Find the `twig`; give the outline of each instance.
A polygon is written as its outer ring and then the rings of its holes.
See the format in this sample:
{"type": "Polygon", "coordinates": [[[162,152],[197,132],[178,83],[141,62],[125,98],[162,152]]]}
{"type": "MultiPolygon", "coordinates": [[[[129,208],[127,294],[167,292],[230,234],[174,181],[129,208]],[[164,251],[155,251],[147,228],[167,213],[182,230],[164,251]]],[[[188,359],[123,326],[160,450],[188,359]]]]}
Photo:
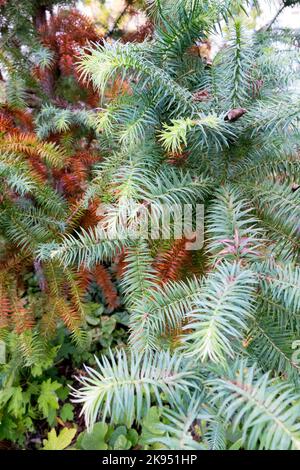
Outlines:
{"type": "Polygon", "coordinates": [[[282,5],[281,7],[276,13],[272,20],[266,25],[259,29],[259,32],[264,32],[269,31],[274,23],[275,23],[279,16],[282,12],[285,9],[286,5],[282,5]]]}

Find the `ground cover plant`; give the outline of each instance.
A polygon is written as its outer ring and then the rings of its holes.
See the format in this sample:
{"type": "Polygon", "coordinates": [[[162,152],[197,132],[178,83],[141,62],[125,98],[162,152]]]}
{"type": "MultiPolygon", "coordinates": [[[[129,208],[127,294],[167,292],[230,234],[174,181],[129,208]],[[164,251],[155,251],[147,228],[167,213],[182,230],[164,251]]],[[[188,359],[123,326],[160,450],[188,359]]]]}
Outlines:
{"type": "Polygon", "coordinates": [[[128,2],[122,15],[132,20],[142,7],[148,17],[143,26],[129,33],[118,16],[113,26],[101,31],[70,2],[24,2],[24,15],[16,15],[17,1],[0,2],[4,98],[0,110],[0,384],[0,439],[2,448],[103,450],[108,449],[251,449],[300,449],[299,336],[300,323],[299,204],[300,188],[299,131],[300,98],[297,89],[299,55],[297,35],[289,31],[272,30],[271,25],[256,32],[252,27],[258,4],[251,10],[247,1],[183,0],[154,0],[146,3],[128,2]],[[152,237],[143,216],[149,209],[156,222],[169,210],[167,237],[163,223],[152,237]],[[191,206],[194,223],[178,234],[179,221],[172,210],[191,206]],[[204,242],[195,248],[196,207],[203,210],[204,242]],[[213,54],[212,37],[221,33],[224,44],[213,54]],[[124,220],[131,231],[122,230],[124,220]]]}

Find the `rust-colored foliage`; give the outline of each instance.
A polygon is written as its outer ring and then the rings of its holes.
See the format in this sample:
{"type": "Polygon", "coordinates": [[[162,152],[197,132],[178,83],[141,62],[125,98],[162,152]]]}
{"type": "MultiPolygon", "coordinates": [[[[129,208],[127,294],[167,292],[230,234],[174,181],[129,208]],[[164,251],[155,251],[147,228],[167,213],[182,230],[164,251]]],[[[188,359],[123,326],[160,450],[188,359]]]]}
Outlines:
{"type": "Polygon", "coordinates": [[[124,248],[115,258],[113,266],[113,270],[115,273],[116,278],[119,280],[121,280],[124,274],[126,266],[126,259],[125,261],[126,255],[124,248]]]}
{"type": "Polygon", "coordinates": [[[33,328],[35,322],[30,308],[26,307],[24,299],[19,299],[13,295],[11,301],[11,323],[13,326],[14,330],[18,335],[25,331],[33,328]]]}
{"type": "Polygon", "coordinates": [[[0,113],[0,132],[4,132],[11,131],[14,129],[13,120],[9,117],[5,116],[4,113],[0,113]]]}
{"type": "Polygon", "coordinates": [[[79,314],[77,309],[69,304],[65,299],[61,298],[62,299],[57,299],[55,305],[56,308],[58,313],[64,322],[67,327],[70,331],[74,331],[78,330],[82,322],[82,321],[79,314]]]}
{"type": "Polygon", "coordinates": [[[186,246],[187,240],[184,238],[175,241],[170,249],[158,255],[154,263],[155,268],[161,280],[162,284],[172,280],[178,280],[180,277],[180,272],[183,267],[185,263],[190,257],[190,253],[186,250],[186,246]]]}
{"type": "Polygon", "coordinates": [[[87,182],[90,175],[91,166],[97,161],[98,161],[100,157],[88,151],[77,151],[65,161],[65,165],[63,169],[54,171],[55,178],[60,181],[60,186],[64,193],[70,200],[74,201],[78,199],[86,188],[87,182]]]}
{"type": "Polygon", "coordinates": [[[91,20],[75,9],[69,10],[61,10],[56,14],[52,15],[47,24],[42,26],[40,30],[42,41],[46,47],[53,51],[56,55],[57,64],[64,75],[73,74],[80,49],[85,46],[89,41],[98,42],[100,38],[91,20]]]}
{"type": "Polygon", "coordinates": [[[91,201],[89,205],[88,210],[85,211],[80,221],[80,224],[83,228],[87,229],[93,227],[94,227],[98,224],[101,219],[101,217],[98,213],[98,209],[100,201],[96,198],[95,199],[91,201]]]}
{"type": "MultiPolygon", "coordinates": [[[[68,274],[69,278],[65,280],[65,274],[60,267],[50,264],[44,266],[33,257],[32,249],[29,242],[29,250],[23,250],[23,242],[16,245],[7,243],[0,255],[0,328],[6,328],[20,334],[35,326],[34,313],[34,308],[20,296],[20,292],[24,291],[24,273],[35,273],[40,291],[39,296],[42,308],[39,312],[42,316],[40,327],[41,332],[48,336],[55,333],[58,317],[62,319],[66,326],[73,332],[79,331],[84,315],[81,303],[89,283],[90,275],[86,272],[80,272],[77,277],[73,272],[68,274]],[[14,288],[7,289],[8,284],[14,288]]],[[[16,124],[21,122],[18,112],[15,117],[10,109],[3,107],[0,117],[0,150],[19,157],[27,164],[31,180],[42,190],[47,186],[60,191],[70,202],[70,208],[72,204],[71,199],[80,197],[88,179],[90,167],[95,161],[96,157],[92,152],[80,151],[68,156],[63,147],[48,141],[40,141],[33,132],[25,132],[23,126],[21,130],[16,124]],[[68,188],[65,183],[65,175],[73,175],[72,182],[68,188]]],[[[18,201],[19,195],[8,188],[3,196],[10,205],[18,201]]],[[[29,193],[26,197],[35,206],[36,202],[34,196],[29,193]]],[[[91,207],[87,212],[90,218],[94,217],[95,207],[91,207]]],[[[74,225],[76,229],[76,220],[73,220],[74,225]]],[[[70,223],[70,231],[74,227],[70,223]]]]}
{"type": "Polygon", "coordinates": [[[60,76],[74,76],[80,85],[84,87],[88,93],[86,102],[92,106],[96,105],[98,99],[98,95],[87,83],[83,83],[77,71],[76,64],[78,61],[80,50],[86,46],[90,42],[98,42],[103,40],[90,19],[75,9],[68,10],[60,9],[57,14],[52,14],[48,21],[40,27],[41,42],[55,54],[50,68],[42,69],[37,67],[35,71],[36,77],[43,81],[50,83],[60,76]]]}
{"type": "MultiPolygon", "coordinates": [[[[61,213],[58,217],[66,233],[72,234],[80,228],[88,229],[96,226],[100,219],[98,208],[100,201],[97,197],[91,199],[87,208],[82,206],[82,198],[90,180],[92,167],[100,158],[94,138],[93,132],[89,131],[84,135],[75,125],[65,132],[50,133],[48,139],[40,139],[35,132],[35,114],[41,104],[41,99],[37,96],[25,110],[13,107],[6,103],[0,105],[0,151],[9,156],[8,162],[16,161],[22,174],[23,170],[35,189],[20,196],[16,188],[11,186],[3,179],[5,191],[0,197],[0,204],[4,203],[13,210],[14,204],[28,204],[30,208],[43,211],[44,198],[54,190],[53,197],[59,197],[65,203],[61,213]]],[[[92,280],[96,280],[103,293],[108,309],[113,310],[119,306],[118,293],[108,269],[102,265],[98,265],[92,272],[84,268],[77,270],[67,269],[51,261],[43,263],[36,259],[35,250],[40,237],[31,233],[30,225],[24,228],[24,238],[15,242],[8,239],[0,250],[0,328],[14,331],[19,334],[37,326],[40,332],[48,337],[55,333],[60,318],[69,330],[76,334],[84,322],[85,311],[84,304],[86,293],[92,280]],[[37,283],[39,304],[35,304],[35,300],[23,295],[27,288],[25,277],[32,274],[37,283]]],[[[43,92],[47,94],[51,105],[62,108],[66,106],[76,112],[76,108],[83,110],[98,105],[99,97],[89,84],[82,81],[77,71],[77,64],[80,52],[91,42],[101,42],[102,38],[92,21],[75,9],[47,11],[42,7],[40,16],[35,24],[42,44],[52,52],[51,59],[46,67],[36,67],[32,72],[34,77],[39,83],[43,92]],[[59,95],[59,81],[67,77],[75,79],[74,90],[74,98],[70,98],[71,104],[59,95]]],[[[132,93],[129,84],[122,80],[114,82],[110,91],[111,95],[132,93]]],[[[46,207],[44,217],[50,221],[46,229],[60,241],[61,230],[51,223],[52,212],[46,207]]],[[[117,265],[120,273],[124,256],[117,265]]],[[[47,235],[42,241],[47,242],[47,235]]]]}
{"type": "Polygon", "coordinates": [[[90,271],[87,269],[83,267],[81,267],[78,272],[77,279],[77,281],[79,289],[81,289],[82,292],[86,292],[88,288],[91,281],[92,276],[90,271]]]}
{"type": "Polygon", "coordinates": [[[185,165],[187,161],[188,156],[188,152],[182,152],[175,152],[169,153],[167,160],[168,163],[175,166],[181,167],[185,165]]]}
{"type": "Polygon", "coordinates": [[[16,108],[13,108],[6,104],[1,104],[0,115],[0,132],[20,133],[23,131],[25,132],[33,130],[33,121],[31,113],[28,111],[21,110],[16,108]]]}
{"type": "Polygon", "coordinates": [[[7,328],[9,324],[9,315],[11,311],[11,309],[7,291],[6,286],[5,287],[3,276],[0,275],[0,329],[3,328],[7,328]]]}
{"type": "Polygon", "coordinates": [[[94,269],[95,278],[97,283],[101,289],[105,298],[108,308],[112,311],[118,307],[119,303],[118,294],[117,296],[117,291],[111,278],[111,276],[107,269],[103,265],[99,264],[94,269]]]}

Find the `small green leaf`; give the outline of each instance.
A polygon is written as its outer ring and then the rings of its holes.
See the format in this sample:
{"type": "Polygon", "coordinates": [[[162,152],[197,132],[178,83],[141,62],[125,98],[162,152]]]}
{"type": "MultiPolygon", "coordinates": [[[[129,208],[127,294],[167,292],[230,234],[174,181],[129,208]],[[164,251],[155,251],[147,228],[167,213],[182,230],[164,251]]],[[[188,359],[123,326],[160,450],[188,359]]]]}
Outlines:
{"type": "Polygon", "coordinates": [[[131,443],[125,436],[125,435],[121,434],[123,435],[118,436],[114,445],[114,450],[126,450],[130,449],[132,444],[131,443]]]}
{"type": "Polygon", "coordinates": [[[67,403],[65,404],[64,404],[60,412],[60,416],[63,421],[72,421],[74,417],[74,413],[73,412],[74,408],[72,404],[67,403]]]}
{"type": "Polygon", "coordinates": [[[134,429],[129,429],[127,435],[127,437],[130,441],[133,447],[134,446],[137,444],[139,437],[139,436],[138,432],[134,429]]]}
{"type": "Polygon", "coordinates": [[[112,317],[116,319],[117,323],[121,324],[125,326],[128,326],[129,324],[129,314],[125,311],[119,311],[121,312],[116,312],[112,317]]]}
{"type": "Polygon", "coordinates": [[[116,319],[113,317],[103,316],[101,320],[101,328],[103,335],[110,335],[114,330],[116,326],[116,319]]]}
{"type": "MultiPolygon", "coordinates": [[[[161,411],[158,407],[154,406],[149,409],[149,410],[142,422],[142,433],[140,437],[140,444],[144,446],[147,445],[148,440],[160,436],[162,436],[166,433],[158,427],[161,423],[161,411]]],[[[159,449],[165,447],[160,443],[153,442],[150,447],[146,447],[146,449],[159,449]]]]}
{"type": "Polygon", "coordinates": [[[62,450],[68,447],[71,443],[76,433],[76,428],[70,428],[72,429],[64,428],[57,436],[55,428],[54,430],[54,427],[48,434],[48,439],[44,439],[43,442],[43,446],[42,450],[62,450]]]}
{"type": "Polygon", "coordinates": [[[164,431],[160,430],[157,425],[161,423],[160,419],[161,415],[161,412],[159,408],[155,406],[154,406],[149,409],[149,410],[142,423],[143,427],[143,434],[145,430],[149,433],[157,435],[163,435],[164,431]]]}
{"type": "Polygon", "coordinates": [[[60,400],[65,401],[67,399],[70,392],[70,390],[68,386],[63,386],[57,390],[57,395],[60,400]]]}
{"type": "Polygon", "coordinates": [[[22,389],[19,385],[18,387],[14,387],[14,391],[9,403],[8,411],[12,413],[15,417],[21,417],[25,411],[26,401],[23,396],[22,391],[22,389]]]}
{"type": "Polygon", "coordinates": [[[56,381],[51,382],[51,378],[41,384],[41,391],[37,401],[39,410],[40,410],[45,418],[49,417],[50,412],[59,408],[58,399],[56,392],[62,385],[56,381]]]}
{"type": "Polygon", "coordinates": [[[97,317],[101,316],[104,311],[104,305],[92,302],[89,302],[89,303],[85,305],[86,312],[88,316],[93,317],[97,317]]]}
{"type": "Polygon", "coordinates": [[[105,437],[108,430],[108,427],[106,423],[99,422],[94,425],[93,429],[89,434],[86,430],[81,438],[80,443],[80,447],[85,450],[107,450],[108,446],[105,442],[105,437]]]}
{"type": "Polygon", "coordinates": [[[88,324],[92,326],[96,326],[100,323],[100,319],[93,317],[90,315],[86,315],[86,320],[88,324]]]}
{"type": "Polygon", "coordinates": [[[127,433],[127,429],[126,426],[118,426],[113,432],[111,436],[109,441],[109,445],[112,447],[114,447],[116,441],[120,435],[125,435],[125,437],[127,433]]]}

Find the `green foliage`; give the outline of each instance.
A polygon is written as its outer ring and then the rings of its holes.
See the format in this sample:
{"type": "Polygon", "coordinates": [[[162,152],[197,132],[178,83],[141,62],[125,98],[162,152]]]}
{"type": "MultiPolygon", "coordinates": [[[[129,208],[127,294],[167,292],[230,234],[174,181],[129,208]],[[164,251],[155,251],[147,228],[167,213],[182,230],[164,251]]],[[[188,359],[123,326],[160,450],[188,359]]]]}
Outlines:
{"type": "Polygon", "coordinates": [[[300,441],[300,425],[297,418],[299,411],[299,397],[292,384],[281,382],[277,379],[271,379],[268,373],[262,375],[253,367],[245,369],[245,364],[241,363],[226,372],[223,378],[219,378],[211,381],[213,402],[220,404],[219,413],[226,422],[231,421],[235,430],[242,423],[243,436],[242,441],[248,449],[265,448],[272,450],[279,449],[283,450],[292,449],[299,449],[300,441]]]}
{"type": "Polygon", "coordinates": [[[80,449],[85,450],[107,450],[108,446],[105,442],[105,438],[108,430],[108,427],[106,423],[96,423],[93,428],[94,429],[90,433],[86,431],[79,435],[75,445],[80,449]]]}
{"type": "Polygon", "coordinates": [[[60,412],[60,418],[64,421],[73,421],[74,417],[74,412],[73,414],[74,406],[69,403],[65,403],[67,404],[64,404],[60,412]]]}
{"type": "Polygon", "coordinates": [[[201,281],[195,278],[184,282],[169,282],[160,290],[153,289],[148,291],[148,295],[136,304],[130,317],[130,322],[131,334],[129,339],[131,346],[139,350],[159,350],[161,347],[161,340],[167,326],[171,330],[175,330],[183,325],[187,311],[193,307],[193,302],[197,297],[201,291],[202,284],[201,281]]]}
{"type": "Polygon", "coordinates": [[[139,355],[131,352],[129,362],[124,351],[118,351],[116,360],[111,352],[109,359],[103,356],[102,363],[97,359],[98,372],[87,367],[88,376],[80,379],[83,386],[80,391],[74,391],[74,402],[83,403],[83,410],[88,428],[91,428],[97,417],[101,413],[104,420],[109,414],[112,423],[124,423],[130,427],[135,419],[140,422],[144,414],[150,407],[152,393],[161,404],[160,393],[164,395],[167,402],[172,403],[176,398],[176,392],[183,391],[188,392],[188,383],[192,386],[197,377],[189,367],[183,368],[183,358],[176,355],[172,356],[168,353],[163,352],[153,355],[149,354],[139,355]]]}
{"type": "Polygon", "coordinates": [[[186,348],[186,352],[188,356],[196,357],[204,362],[208,359],[213,362],[223,362],[229,357],[233,357],[235,352],[237,353],[240,348],[240,343],[243,337],[243,333],[247,328],[247,320],[252,317],[255,288],[256,283],[253,273],[248,270],[241,270],[238,264],[223,264],[213,273],[207,277],[206,282],[200,294],[195,302],[195,309],[191,312],[186,312],[191,321],[185,328],[191,330],[183,339],[187,341],[186,348]]]}
{"type": "Polygon", "coordinates": [[[167,421],[164,423],[159,423],[157,426],[161,433],[160,437],[150,438],[149,442],[157,441],[163,444],[169,449],[190,450],[204,450],[205,446],[194,439],[191,433],[192,427],[199,412],[199,408],[201,401],[198,397],[193,397],[189,405],[179,409],[180,411],[164,409],[162,412],[162,416],[167,421]]]}
{"type": "Polygon", "coordinates": [[[26,433],[30,433],[34,431],[34,421],[39,419],[42,423],[45,419],[50,426],[55,425],[60,406],[58,390],[62,390],[63,384],[45,377],[38,380],[31,377],[30,383],[11,386],[6,385],[1,391],[0,396],[0,414],[1,418],[0,433],[1,439],[8,439],[16,442],[21,445],[24,444],[26,433]]]}
{"type": "Polygon", "coordinates": [[[82,127],[87,132],[96,128],[94,117],[94,115],[91,111],[85,110],[78,111],[78,110],[56,108],[51,105],[45,105],[41,110],[36,119],[37,135],[43,140],[53,133],[61,133],[69,131],[73,127],[77,127],[82,133],[82,127]]]}
{"type": "Polygon", "coordinates": [[[42,413],[43,417],[48,417],[49,420],[52,421],[51,417],[51,413],[59,408],[58,402],[58,398],[56,392],[61,386],[57,381],[53,382],[52,383],[50,379],[43,382],[41,386],[41,393],[38,399],[38,408],[42,413]]]}
{"type": "Polygon", "coordinates": [[[160,417],[161,413],[157,407],[151,407],[145,416],[141,423],[141,427],[139,432],[133,428],[129,428],[124,425],[115,426],[100,422],[95,423],[91,432],[85,431],[79,434],[76,440],[76,449],[81,450],[120,450],[137,449],[141,448],[146,449],[157,449],[165,447],[158,442],[158,436],[162,436],[165,432],[157,430],[157,426],[160,422],[160,417]],[[149,442],[156,434],[157,440],[151,444],[149,442]]]}

